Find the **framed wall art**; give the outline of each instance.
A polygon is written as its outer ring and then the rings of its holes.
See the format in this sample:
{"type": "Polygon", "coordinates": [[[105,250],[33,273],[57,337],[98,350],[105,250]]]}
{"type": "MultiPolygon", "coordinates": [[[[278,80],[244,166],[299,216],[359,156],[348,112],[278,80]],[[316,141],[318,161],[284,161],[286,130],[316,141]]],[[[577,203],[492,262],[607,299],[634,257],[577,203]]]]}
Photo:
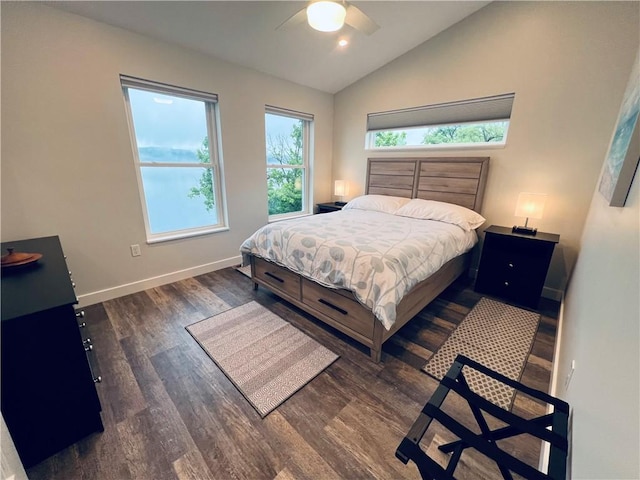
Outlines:
{"type": "Polygon", "coordinates": [[[610,206],[623,207],[640,161],[640,123],[638,119],[640,111],[640,52],[636,57],[631,76],[624,95],[622,104],[606,157],[599,185],[599,191],[609,203],[610,206]]]}

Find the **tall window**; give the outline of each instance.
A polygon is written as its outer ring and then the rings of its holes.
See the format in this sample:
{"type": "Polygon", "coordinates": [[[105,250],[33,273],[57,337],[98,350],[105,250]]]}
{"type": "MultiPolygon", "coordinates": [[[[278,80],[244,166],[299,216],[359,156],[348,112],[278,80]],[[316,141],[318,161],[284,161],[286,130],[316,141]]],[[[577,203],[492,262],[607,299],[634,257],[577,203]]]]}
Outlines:
{"type": "Polygon", "coordinates": [[[265,117],[266,149],[266,159],[268,190],[268,212],[271,220],[302,214],[310,213],[311,200],[310,195],[310,159],[313,115],[301,113],[275,107],[267,106],[265,117]]]}
{"type": "Polygon", "coordinates": [[[203,234],[226,229],[226,217],[223,202],[222,173],[216,119],[217,95],[166,85],[121,75],[121,80],[129,121],[134,157],[144,215],[148,243],[203,234]]]}
{"type": "Polygon", "coordinates": [[[512,107],[515,94],[505,94],[496,96],[438,104],[384,112],[372,113],[367,116],[367,130],[366,148],[373,150],[432,148],[462,148],[467,147],[480,148],[490,146],[504,146],[506,142],[512,107]]]}

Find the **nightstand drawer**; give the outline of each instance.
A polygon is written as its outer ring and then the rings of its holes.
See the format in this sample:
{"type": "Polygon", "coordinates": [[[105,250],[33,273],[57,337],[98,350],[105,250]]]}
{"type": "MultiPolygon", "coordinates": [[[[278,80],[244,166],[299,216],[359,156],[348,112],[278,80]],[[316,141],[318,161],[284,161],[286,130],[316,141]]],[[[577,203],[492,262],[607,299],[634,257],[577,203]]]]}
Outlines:
{"type": "Polygon", "coordinates": [[[547,248],[538,248],[535,246],[528,251],[520,248],[511,248],[507,245],[501,246],[498,241],[498,245],[492,245],[487,249],[486,256],[486,261],[490,262],[492,270],[498,275],[502,276],[515,277],[526,276],[526,277],[546,275],[546,269],[543,265],[539,265],[541,260],[551,256],[547,248]]]}
{"type": "Polygon", "coordinates": [[[541,283],[538,279],[525,275],[518,275],[513,272],[493,272],[486,276],[476,284],[476,290],[485,293],[504,298],[520,304],[531,306],[536,306],[540,296],[544,279],[541,283]]]}

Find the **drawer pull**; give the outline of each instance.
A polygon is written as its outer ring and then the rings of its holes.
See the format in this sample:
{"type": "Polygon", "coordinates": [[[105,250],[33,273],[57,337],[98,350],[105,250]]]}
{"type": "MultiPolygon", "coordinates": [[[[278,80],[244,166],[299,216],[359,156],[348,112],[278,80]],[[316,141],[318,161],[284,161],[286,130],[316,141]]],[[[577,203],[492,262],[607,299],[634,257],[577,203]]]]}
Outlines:
{"type": "Polygon", "coordinates": [[[508,262],[508,266],[511,268],[515,267],[514,266],[513,263],[510,262],[509,264],[508,262]]]}
{"type": "Polygon", "coordinates": [[[82,310],[75,312],[75,316],[78,318],[84,318],[85,314],[86,313],[82,310]]]}
{"type": "Polygon", "coordinates": [[[93,345],[89,344],[90,345],[85,345],[84,349],[87,353],[88,352],[93,350],[93,345]]]}
{"type": "Polygon", "coordinates": [[[319,297],[318,302],[331,308],[335,310],[344,315],[348,315],[348,311],[345,310],[319,297]]]}
{"type": "Polygon", "coordinates": [[[83,322],[78,325],[80,329],[81,328],[85,328],[86,326],[86,322],[83,322]]]}
{"type": "Polygon", "coordinates": [[[102,377],[100,376],[98,376],[93,378],[94,383],[101,383],[102,381],[102,377]]]}
{"type": "Polygon", "coordinates": [[[265,271],[265,275],[281,283],[284,283],[284,280],[271,273],[267,271],[265,271]]]}
{"type": "Polygon", "coordinates": [[[504,286],[508,287],[509,286],[509,282],[506,282],[505,280],[504,285],[504,286]]]}

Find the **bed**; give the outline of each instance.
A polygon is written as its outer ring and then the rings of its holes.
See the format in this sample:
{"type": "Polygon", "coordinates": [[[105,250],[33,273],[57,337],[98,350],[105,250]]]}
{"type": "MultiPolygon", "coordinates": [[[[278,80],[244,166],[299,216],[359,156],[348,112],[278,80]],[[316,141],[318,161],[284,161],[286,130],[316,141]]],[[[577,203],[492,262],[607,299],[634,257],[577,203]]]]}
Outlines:
{"type": "Polygon", "coordinates": [[[379,362],[381,358],[382,344],[469,268],[471,250],[478,240],[475,231],[477,224],[464,220],[458,226],[435,220],[414,220],[415,206],[420,213],[423,205],[446,207],[448,222],[449,211],[456,208],[469,214],[481,211],[489,163],[489,157],[372,158],[368,159],[365,194],[348,203],[342,211],[273,223],[261,228],[243,243],[241,250],[245,263],[250,263],[254,288],[262,286],[368,347],[372,361],[379,362]],[[431,233],[420,229],[427,223],[433,224],[434,239],[454,237],[445,241],[460,250],[450,252],[430,237],[431,233]],[[358,276],[374,274],[368,264],[386,273],[376,272],[383,284],[374,287],[358,276]],[[364,238],[359,228],[373,228],[376,234],[364,238]],[[332,257],[331,264],[315,259],[323,252],[332,257]],[[367,250],[384,251],[384,256],[378,261],[367,250]],[[381,237],[385,229],[404,243],[397,243],[395,238],[381,237]],[[297,242],[289,251],[284,250],[283,243],[292,243],[297,242]],[[352,249],[356,257],[346,257],[352,249]]]}

